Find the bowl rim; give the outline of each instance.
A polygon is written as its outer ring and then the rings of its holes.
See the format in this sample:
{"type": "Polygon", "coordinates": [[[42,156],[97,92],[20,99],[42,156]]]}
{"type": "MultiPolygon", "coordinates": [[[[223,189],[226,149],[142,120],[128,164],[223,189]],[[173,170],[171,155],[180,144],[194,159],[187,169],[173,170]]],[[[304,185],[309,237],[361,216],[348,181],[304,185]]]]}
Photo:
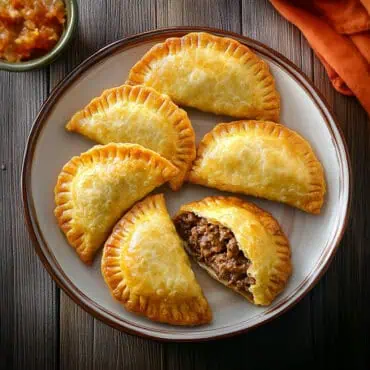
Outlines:
{"type": "Polygon", "coordinates": [[[289,310],[303,298],[318,282],[328,268],[337,250],[349,220],[352,198],[352,171],[349,153],[343,133],[335,115],[324,97],[303,72],[288,59],[276,51],[260,42],[239,34],[214,28],[189,26],[164,28],[137,34],[114,42],[104,47],[92,55],[80,64],[57,85],[43,105],[32,126],[25,149],[22,169],[21,182],[22,199],[27,227],[35,247],[36,251],[48,272],[57,284],[71,299],[94,317],[112,327],[125,332],[143,337],[165,342],[201,342],[234,336],[248,331],[274,319],[289,310]],[[194,338],[174,338],[162,336],[156,332],[149,334],[142,332],[140,326],[127,322],[123,318],[118,319],[98,304],[89,298],[72,283],[48,248],[39,229],[32,200],[30,189],[31,172],[33,156],[37,143],[37,139],[55,102],[63,95],[70,85],[91,67],[100,62],[110,55],[117,53],[145,42],[160,40],[170,37],[180,37],[190,32],[202,32],[202,31],[236,39],[259,53],[265,54],[273,60],[296,80],[300,85],[311,97],[322,114],[330,132],[341,149],[341,162],[348,175],[345,182],[347,191],[345,195],[346,202],[343,207],[343,218],[329,244],[317,263],[317,274],[315,269],[304,280],[298,288],[294,297],[289,297],[273,309],[274,313],[251,326],[226,333],[194,338]]]}
{"type": "Polygon", "coordinates": [[[46,66],[53,62],[65,49],[69,44],[76,29],[78,18],[78,9],[77,0],[62,0],[65,4],[66,8],[66,13],[67,23],[65,28],[63,32],[56,45],[46,54],[38,58],[29,60],[24,62],[8,62],[0,59],[0,70],[3,70],[11,72],[23,72],[41,68],[46,66]]]}

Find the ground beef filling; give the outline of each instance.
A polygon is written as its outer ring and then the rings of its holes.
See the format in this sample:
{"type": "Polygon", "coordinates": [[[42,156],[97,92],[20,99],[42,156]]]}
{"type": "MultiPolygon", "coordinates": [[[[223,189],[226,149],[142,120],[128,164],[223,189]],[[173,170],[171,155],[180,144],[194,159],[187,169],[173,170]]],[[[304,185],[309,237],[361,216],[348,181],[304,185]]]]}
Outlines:
{"type": "Polygon", "coordinates": [[[250,294],[249,287],[255,283],[255,279],[247,275],[247,271],[251,264],[250,260],[244,256],[243,252],[239,250],[238,243],[234,235],[231,230],[220,225],[210,223],[206,218],[199,217],[191,212],[187,212],[178,216],[175,220],[175,225],[178,232],[182,238],[186,241],[194,256],[201,262],[212,268],[218,278],[228,282],[228,285],[234,287],[240,292],[250,294]]]}

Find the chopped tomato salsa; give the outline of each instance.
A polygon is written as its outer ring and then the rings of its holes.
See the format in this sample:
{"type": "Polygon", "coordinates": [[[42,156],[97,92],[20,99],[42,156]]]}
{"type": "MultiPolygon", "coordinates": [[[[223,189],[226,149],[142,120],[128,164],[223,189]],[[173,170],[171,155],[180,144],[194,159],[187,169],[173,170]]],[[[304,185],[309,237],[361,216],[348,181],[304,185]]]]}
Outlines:
{"type": "Polygon", "coordinates": [[[63,31],[65,20],[65,7],[62,0],[0,0],[0,58],[10,62],[17,62],[31,59],[42,56],[52,49],[58,41],[63,31]]]}

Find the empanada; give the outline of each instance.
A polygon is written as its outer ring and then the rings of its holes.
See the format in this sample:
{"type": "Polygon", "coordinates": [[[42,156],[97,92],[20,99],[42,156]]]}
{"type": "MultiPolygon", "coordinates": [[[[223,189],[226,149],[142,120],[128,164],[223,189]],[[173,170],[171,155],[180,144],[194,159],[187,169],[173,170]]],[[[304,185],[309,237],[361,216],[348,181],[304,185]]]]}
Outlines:
{"type": "Polygon", "coordinates": [[[323,169],[308,142],[295,132],[282,125],[271,122],[257,121],[238,121],[236,122],[219,124],[203,138],[199,146],[197,156],[189,176],[190,182],[227,191],[246,194],[286,203],[305,211],[315,214],[319,214],[323,204],[326,188],[323,169]]]}
{"type": "Polygon", "coordinates": [[[127,209],[155,188],[161,185],[178,174],[178,169],[167,160],[156,153],[139,145],[133,144],[112,144],[102,146],[96,146],[77,157],[73,157],[63,168],[60,174],[54,191],[56,207],[54,212],[60,227],[65,234],[70,245],[75,248],[82,261],[88,264],[92,263],[95,253],[104,242],[117,221],[127,209]]]}
{"type": "Polygon", "coordinates": [[[190,33],[181,38],[169,38],[164,42],[156,45],[147,52],[141,60],[134,65],[129,74],[127,83],[134,85],[142,85],[149,86],[162,93],[169,95],[177,104],[197,108],[203,111],[240,118],[249,118],[279,121],[280,99],[275,87],[274,79],[266,63],[258,57],[246,46],[233,39],[215,36],[204,32],[200,33],[190,33]]]}
{"type": "Polygon", "coordinates": [[[76,113],[66,126],[67,130],[80,133],[101,144],[106,144],[111,142],[122,143],[136,143],[155,151],[173,163],[180,171],[178,175],[170,181],[171,188],[176,191],[181,187],[186,173],[195,157],[195,135],[190,121],[185,111],[177,107],[168,96],[160,94],[148,87],[124,85],[104,91],[100,97],[94,99],[82,110],[76,113]]]}
{"type": "Polygon", "coordinates": [[[179,213],[174,220],[176,228],[186,244],[186,248],[200,266],[206,270],[212,277],[246,298],[251,302],[258,305],[269,305],[273,300],[284,288],[292,270],[291,264],[289,243],[278,223],[270,214],[252,204],[233,197],[208,197],[201,201],[195,202],[182,206],[179,213]]]}
{"type": "Polygon", "coordinates": [[[104,247],[102,262],[102,274],[114,298],[121,302],[127,310],[147,316],[151,320],[177,325],[197,325],[211,322],[212,316],[211,311],[191,268],[188,257],[183,248],[183,245],[167,212],[163,194],[157,194],[146,198],[137,204],[118,222],[104,247]]]}

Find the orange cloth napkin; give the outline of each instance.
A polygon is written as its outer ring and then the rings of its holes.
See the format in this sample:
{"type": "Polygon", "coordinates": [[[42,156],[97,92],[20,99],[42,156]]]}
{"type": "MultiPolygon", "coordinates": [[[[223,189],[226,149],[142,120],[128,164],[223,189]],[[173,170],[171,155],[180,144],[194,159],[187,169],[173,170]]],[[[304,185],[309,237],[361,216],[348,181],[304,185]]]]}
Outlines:
{"type": "Polygon", "coordinates": [[[355,95],[370,116],[370,0],[270,0],[279,13],[300,29],[323,64],[334,87],[338,91],[346,95],[355,95]]]}

